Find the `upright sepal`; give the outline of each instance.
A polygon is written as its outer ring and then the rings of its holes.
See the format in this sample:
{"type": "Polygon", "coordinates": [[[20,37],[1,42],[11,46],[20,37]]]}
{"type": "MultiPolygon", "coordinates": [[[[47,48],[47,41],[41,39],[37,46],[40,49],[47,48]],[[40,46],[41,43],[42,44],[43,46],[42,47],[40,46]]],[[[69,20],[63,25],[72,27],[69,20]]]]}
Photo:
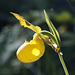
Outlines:
{"type": "Polygon", "coordinates": [[[19,20],[21,25],[30,29],[39,34],[41,32],[41,28],[39,26],[35,26],[30,23],[24,19],[25,18],[15,13],[11,12],[10,13],[12,14],[19,20]]]}

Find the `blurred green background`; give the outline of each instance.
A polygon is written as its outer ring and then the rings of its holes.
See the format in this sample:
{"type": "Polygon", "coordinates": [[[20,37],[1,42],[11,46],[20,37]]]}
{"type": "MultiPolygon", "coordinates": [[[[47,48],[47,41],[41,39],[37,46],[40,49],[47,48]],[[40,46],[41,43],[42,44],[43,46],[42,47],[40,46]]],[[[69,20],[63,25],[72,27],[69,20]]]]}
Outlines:
{"type": "Polygon", "coordinates": [[[49,30],[47,24],[46,24],[44,15],[43,10],[44,8],[47,12],[47,13],[49,16],[54,25],[57,29],[60,34],[61,38],[61,49],[64,55],[63,56],[65,62],[67,67],[70,74],[71,75],[75,75],[75,0],[0,0],[0,75],[65,75],[64,72],[64,71],[58,57],[57,53],[55,53],[53,49],[45,43],[45,45],[46,49],[43,57],[37,61],[33,63],[27,64],[28,63],[23,63],[18,60],[16,56],[16,52],[18,48],[25,40],[26,38],[29,42],[33,37],[34,32],[31,30],[27,28],[22,27],[19,22],[14,16],[10,14],[10,12],[14,12],[19,14],[21,15],[30,22],[35,25],[39,25],[42,29],[43,30],[49,30]]]}

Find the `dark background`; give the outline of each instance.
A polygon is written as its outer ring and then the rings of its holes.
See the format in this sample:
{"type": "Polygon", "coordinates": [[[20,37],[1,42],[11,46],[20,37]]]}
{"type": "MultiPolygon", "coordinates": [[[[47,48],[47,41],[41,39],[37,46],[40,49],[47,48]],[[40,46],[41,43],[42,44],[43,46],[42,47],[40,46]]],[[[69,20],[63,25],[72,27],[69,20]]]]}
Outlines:
{"type": "Polygon", "coordinates": [[[0,75],[65,75],[64,72],[64,71],[58,57],[57,53],[53,52],[55,51],[45,43],[45,47],[46,47],[44,56],[40,59],[37,61],[33,63],[27,64],[25,62],[25,64],[19,61],[16,56],[16,52],[18,48],[25,40],[26,38],[29,42],[32,39],[34,32],[31,30],[27,28],[22,27],[19,22],[14,16],[10,14],[10,12],[14,12],[19,14],[21,15],[30,22],[35,25],[39,25],[42,29],[43,30],[49,30],[47,24],[46,24],[44,15],[43,10],[45,9],[50,18],[54,25],[56,27],[60,34],[61,40],[61,49],[64,55],[63,56],[65,62],[67,67],[70,74],[70,75],[74,75],[75,73],[75,0],[0,0],[0,75]]]}

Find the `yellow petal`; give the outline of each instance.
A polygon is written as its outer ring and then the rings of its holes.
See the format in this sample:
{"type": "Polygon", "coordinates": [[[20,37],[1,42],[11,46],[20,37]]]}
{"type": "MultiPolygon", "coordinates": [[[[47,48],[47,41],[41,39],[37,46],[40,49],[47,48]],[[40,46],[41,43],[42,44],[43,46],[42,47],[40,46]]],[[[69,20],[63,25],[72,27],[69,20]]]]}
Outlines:
{"type": "Polygon", "coordinates": [[[43,55],[45,51],[45,47],[42,39],[40,38],[35,38],[29,42],[27,42],[21,45],[20,47],[17,51],[17,57],[21,62],[28,63],[34,62],[41,58],[43,55]]]}
{"type": "Polygon", "coordinates": [[[21,25],[30,29],[36,32],[36,33],[40,33],[41,32],[41,28],[39,26],[35,26],[30,23],[24,19],[25,18],[15,13],[11,12],[10,13],[12,14],[19,20],[21,25]]]}

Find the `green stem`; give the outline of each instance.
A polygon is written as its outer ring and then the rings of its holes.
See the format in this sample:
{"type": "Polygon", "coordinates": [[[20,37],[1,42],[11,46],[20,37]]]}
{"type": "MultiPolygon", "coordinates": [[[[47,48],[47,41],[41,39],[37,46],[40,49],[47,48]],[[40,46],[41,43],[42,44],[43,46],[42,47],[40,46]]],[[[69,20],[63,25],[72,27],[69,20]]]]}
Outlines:
{"type": "MultiPolygon", "coordinates": [[[[48,31],[44,31],[46,30],[42,31],[41,30],[41,34],[49,36],[58,46],[59,49],[60,47],[60,46],[57,42],[53,34],[48,31]]],[[[58,56],[59,54],[59,58],[60,60],[62,65],[66,75],[69,75],[67,68],[63,59],[62,55],[59,53],[58,56]]]]}
{"type": "Polygon", "coordinates": [[[67,68],[63,59],[62,55],[59,54],[59,58],[63,67],[64,70],[66,75],[69,75],[67,68]]]}

